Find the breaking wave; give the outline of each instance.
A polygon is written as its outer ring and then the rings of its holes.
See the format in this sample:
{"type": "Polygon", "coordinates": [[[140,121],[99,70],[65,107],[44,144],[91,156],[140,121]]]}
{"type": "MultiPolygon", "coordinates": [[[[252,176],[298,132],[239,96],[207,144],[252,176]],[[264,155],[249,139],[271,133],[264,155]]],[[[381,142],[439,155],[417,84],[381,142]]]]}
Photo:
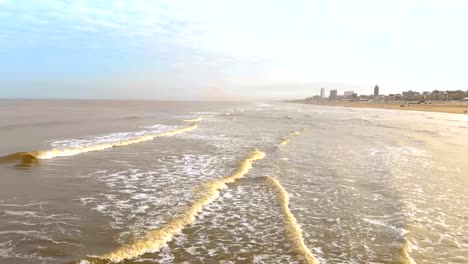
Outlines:
{"type": "MultiPolygon", "coordinates": [[[[291,140],[287,138],[283,138],[281,142],[280,141],[279,145],[283,146],[288,144],[290,141],[291,140]]],[[[296,136],[300,134],[298,131],[294,131],[292,132],[288,135],[295,136],[296,136]]]]}
{"type": "Polygon", "coordinates": [[[194,201],[189,207],[174,218],[166,225],[151,231],[142,238],[132,243],[126,244],[119,248],[109,253],[99,256],[91,256],[91,258],[96,258],[118,262],[128,259],[132,259],[146,253],[153,252],[161,248],[175,236],[181,232],[188,224],[193,224],[198,214],[206,206],[216,199],[219,195],[219,191],[227,188],[226,184],[235,182],[236,180],[244,177],[252,167],[254,161],[263,159],[265,154],[259,150],[255,149],[248,157],[239,164],[238,168],[234,173],[227,177],[220,179],[211,180],[202,185],[195,194],[196,197],[194,201]]]}
{"type": "Polygon", "coordinates": [[[188,119],[182,121],[186,122],[199,122],[203,119],[200,117],[198,117],[194,119],[188,119]]]}
{"type": "Polygon", "coordinates": [[[415,260],[410,256],[410,252],[412,251],[412,245],[410,241],[408,239],[404,238],[404,243],[402,249],[402,253],[403,263],[406,264],[416,264],[415,260]]]}
{"type": "Polygon", "coordinates": [[[287,232],[289,238],[293,243],[295,252],[303,257],[306,263],[314,264],[318,264],[318,261],[313,254],[309,248],[305,245],[301,229],[297,223],[296,219],[289,209],[289,198],[288,194],[284,188],[279,181],[272,177],[266,175],[266,178],[275,188],[278,192],[281,200],[281,204],[282,210],[285,216],[288,227],[287,232]]]}
{"type": "Polygon", "coordinates": [[[83,153],[108,149],[114,147],[118,147],[125,146],[142,142],[152,140],[156,138],[176,135],[179,134],[196,129],[197,125],[195,124],[191,126],[170,131],[159,133],[144,134],[114,142],[107,142],[95,145],[75,146],[68,148],[60,148],[42,151],[20,152],[0,157],[0,163],[19,162],[22,164],[28,165],[41,159],[50,159],[58,157],[71,156],[83,153]]]}
{"type": "Polygon", "coordinates": [[[27,152],[19,152],[15,153],[0,157],[0,164],[16,162],[19,162],[21,166],[22,165],[29,165],[35,163],[33,162],[37,162],[37,157],[34,156],[34,154],[27,152]]]}

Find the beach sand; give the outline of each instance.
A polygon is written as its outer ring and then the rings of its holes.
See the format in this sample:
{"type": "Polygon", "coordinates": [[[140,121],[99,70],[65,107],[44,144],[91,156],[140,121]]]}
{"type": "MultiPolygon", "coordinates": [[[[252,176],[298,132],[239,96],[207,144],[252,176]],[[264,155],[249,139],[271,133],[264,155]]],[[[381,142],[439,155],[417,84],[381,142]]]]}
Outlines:
{"type": "Polygon", "coordinates": [[[328,106],[345,107],[368,108],[394,109],[399,110],[424,111],[433,112],[453,113],[462,114],[468,114],[464,112],[466,111],[468,112],[468,102],[459,101],[453,102],[448,102],[436,101],[418,104],[417,102],[364,102],[366,101],[358,102],[341,101],[329,102],[313,102],[305,100],[293,100],[287,102],[294,103],[300,103],[318,105],[328,106]]]}

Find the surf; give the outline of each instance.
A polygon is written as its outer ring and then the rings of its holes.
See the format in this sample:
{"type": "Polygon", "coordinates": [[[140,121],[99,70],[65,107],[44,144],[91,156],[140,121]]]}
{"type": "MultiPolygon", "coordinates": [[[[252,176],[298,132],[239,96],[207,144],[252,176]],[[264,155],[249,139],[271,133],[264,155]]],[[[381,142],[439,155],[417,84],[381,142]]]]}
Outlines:
{"type": "Polygon", "coordinates": [[[146,141],[152,140],[156,138],[172,136],[193,130],[197,128],[196,124],[190,126],[170,131],[160,133],[150,134],[139,136],[125,140],[115,142],[107,143],[103,143],[94,145],[84,146],[80,146],[62,149],[55,149],[40,151],[20,152],[0,157],[0,164],[3,163],[15,162],[19,161],[21,163],[30,164],[38,160],[48,159],[52,159],[57,157],[61,157],[77,155],[83,153],[103,150],[115,147],[120,147],[135,144],[146,141]]]}
{"type": "Polygon", "coordinates": [[[289,139],[283,139],[280,143],[281,146],[287,145],[290,141],[289,139]]]}
{"type": "Polygon", "coordinates": [[[92,258],[97,258],[103,260],[108,260],[114,262],[119,262],[124,260],[133,259],[143,254],[156,251],[165,246],[167,242],[171,241],[174,236],[178,234],[187,226],[194,223],[198,214],[209,204],[215,200],[219,195],[220,191],[228,188],[227,184],[232,183],[239,179],[244,177],[248,173],[252,167],[254,162],[264,158],[266,154],[256,149],[250,153],[248,157],[240,162],[236,171],[232,174],[224,178],[211,180],[203,184],[195,193],[195,199],[188,208],[180,213],[165,225],[149,232],[142,238],[134,242],[126,244],[109,253],[98,256],[89,256],[92,258]]]}
{"type": "Polygon", "coordinates": [[[203,119],[200,117],[198,117],[194,119],[188,119],[182,121],[186,122],[199,122],[203,119]]]}
{"type": "Polygon", "coordinates": [[[404,264],[416,264],[415,260],[410,256],[410,252],[412,251],[412,245],[410,241],[406,238],[404,238],[403,246],[401,252],[402,257],[403,261],[404,264]]]}
{"type": "MultiPolygon", "coordinates": [[[[283,146],[289,144],[290,140],[291,139],[285,138],[283,138],[279,144],[281,146],[283,146]]],[[[292,131],[294,132],[290,132],[289,135],[292,136],[296,136],[300,134],[298,131],[292,131]]]]}
{"type": "Polygon", "coordinates": [[[305,245],[304,240],[301,229],[297,223],[296,219],[289,209],[289,195],[279,181],[272,177],[266,176],[267,181],[276,189],[280,198],[281,202],[281,208],[285,217],[285,221],[287,224],[287,234],[289,238],[292,242],[296,253],[303,257],[306,263],[311,264],[318,264],[318,261],[309,248],[305,245]]]}
{"type": "Polygon", "coordinates": [[[34,153],[24,152],[19,152],[15,153],[0,157],[0,164],[16,162],[19,162],[20,165],[30,165],[36,162],[37,162],[37,158],[38,157],[34,156],[34,153]]]}

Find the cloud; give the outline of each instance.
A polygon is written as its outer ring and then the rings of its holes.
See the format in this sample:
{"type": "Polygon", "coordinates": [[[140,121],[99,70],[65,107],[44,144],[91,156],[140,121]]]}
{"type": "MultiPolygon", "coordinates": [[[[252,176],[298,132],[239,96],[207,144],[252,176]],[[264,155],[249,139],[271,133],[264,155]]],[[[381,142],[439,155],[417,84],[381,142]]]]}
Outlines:
{"type": "MultiPolygon", "coordinates": [[[[195,98],[197,94],[189,89],[221,89],[228,94],[265,92],[260,88],[253,87],[269,86],[279,95],[299,93],[299,88],[323,83],[343,87],[367,87],[376,83],[387,85],[396,90],[412,88],[415,83],[420,87],[440,85],[446,79],[458,86],[468,85],[468,80],[464,71],[464,61],[468,60],[468,37],[461,33],[468,22],[468,4],[462,0],[403,0],[381,1],[367,0],[345,1],[299,0],[291,2],[274,0],[228,0],[172,1],[134,0],[97,1],[85,0],[35,0],[13,1],[1,0],[0,18],[4,22],[0,30],[0,52],[3,59],[0,68],[4,79],[28,74],[29,78],[48,78],[54,83],[59,78],[107,78],[105,87],[119,86],[121,91],[133,89],[132,81],[140,85],[139,94],[170,94],[173,88],[178,94],[182,91],[195,98]],[[111,79],[127,74],[129,80],[119,84],[111,79]]],[[[108,90],[101,94],[110,94],[108,90]]]]}
{"type": "Polygon", "coordinates": [[[69,40],[73,41],[77,38],[93,42],[95,36],[79,35],[79,31],[91,31],[105,33],[101,36],[101,42],[105,36],[111,42],[116,39],[120,42],[125,44],[150,47],[156,43],[168,43],[175,42],[179,45],[190,45],[188,33],[192,31],[183,27],[189,24],[167,18],[162,6],[156,2],[140,1],[133,5],[127,1],[75,1],[65,2],[49,0],[43,1],[23,1],[19,4],[13,5],[7,10],[1,10],[0,14],[7,17],[6,29],[15,30],[22,43],[20,46],[29,43],[35,45],[38,36],[46,41],[50,38],[60,36],[64,40],[69,40]],[[17,14],[25,14],[18,17],[17,14]]]}

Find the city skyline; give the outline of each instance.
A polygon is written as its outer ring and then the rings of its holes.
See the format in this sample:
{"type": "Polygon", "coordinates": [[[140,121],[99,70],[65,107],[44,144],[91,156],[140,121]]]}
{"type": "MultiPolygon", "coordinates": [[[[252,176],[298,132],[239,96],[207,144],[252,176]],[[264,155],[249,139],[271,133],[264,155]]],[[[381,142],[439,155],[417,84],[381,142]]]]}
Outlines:
{"type": "Polygon", "coordinates": [[[320,95],[314,95],[304,99],[308,101],[334,101],[338,100],[353,101],[366,101],[370,100],[383,101],[398,101],[402,100],[411,101],[421,101],[428,100],[443,101],[447,100],[464,101],[468,101],[468,90],[448,90],[442,91],[436,90],[419,92],[410,90],[399,93],[381,94],[379,86],[375,84],[373,94],[358,94],[353,91],[342,91],[342,95],[338,89],[331,89],[328,91],[329,95],[328,97],[325,95],[327,92],[326,88],[320,88],[320,95]]]}
{"type": "MultiPolygon", "coordinates": [[[[421,91],[411,90],[410,88],[410,90],[393,93],[387,93],[390,94],[401,94],[407,92],[413,92],[422,94],[427,93],[442,92],[440,93],[449,92],[457,92],[459,91],[464,92],[468,92],[468,89],[465,90],[461,89],[440,90],[433,90],[431,91],[427,90],[421,91]]],[[[334,88],[328,88],[330,89],[324,88],[320,88],[320,96],[325,95],[326,98],[326,95],[327,91],[329,92],[333,90],[337,90],[337,95],[340,95],[340,90],[343,94],[341,95],[345,95],[348,93],[355,92],[352,90],[342,90],[334,88]]],[[[363,93],[357,95],[377,96],[384,95],[387,95],[385,94],[380,93],[380,87],[376,84],[373,89],[373,93],[371,92],[367,94],[363,93]]]]}

